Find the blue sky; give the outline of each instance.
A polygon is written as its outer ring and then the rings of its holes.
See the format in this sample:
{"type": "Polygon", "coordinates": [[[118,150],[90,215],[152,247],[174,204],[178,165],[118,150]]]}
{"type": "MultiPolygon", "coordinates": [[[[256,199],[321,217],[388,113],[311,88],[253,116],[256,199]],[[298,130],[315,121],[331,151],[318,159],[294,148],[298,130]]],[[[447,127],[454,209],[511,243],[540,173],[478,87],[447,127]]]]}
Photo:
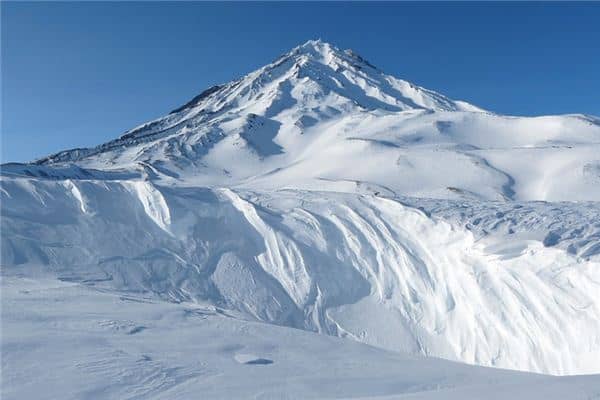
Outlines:
{"type": "Polygon", "coordinates": [[[343,48],[351,48],[388,73],[458,99],[462,99],[498,113],[521,115],[572,113],[600,114],[600,3],[230,3],[2,3],[2,161],[26,161],[67,148],[93,146],[116,137],[131,127],[165,114],[209,86],[239,77],[273,60],[280,54],[309,39],[320,38],[343,48]]]}

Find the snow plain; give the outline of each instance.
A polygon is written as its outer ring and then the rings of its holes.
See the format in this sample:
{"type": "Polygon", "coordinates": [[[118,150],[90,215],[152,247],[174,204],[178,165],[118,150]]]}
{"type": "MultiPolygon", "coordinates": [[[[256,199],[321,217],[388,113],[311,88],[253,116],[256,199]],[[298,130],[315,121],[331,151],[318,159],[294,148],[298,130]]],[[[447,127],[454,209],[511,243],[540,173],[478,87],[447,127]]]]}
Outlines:
{"type": "Polygon", "coordinates": [[[310,41],[241,79],[211,88],[166,116],[133,129],[114,141],[93,148],[69,150],[28,164],[4,164],[1,169],[2,361],[2,396],[8,398],[286,398],[594,398],[600,396],[599,376],[557,377],[481,367],[487,366],[559,375],[600,374],[600,121],[592,116],[574,115],[529,118],[500,116],[384,74],[360,56],[319,41],[310,41]]]}

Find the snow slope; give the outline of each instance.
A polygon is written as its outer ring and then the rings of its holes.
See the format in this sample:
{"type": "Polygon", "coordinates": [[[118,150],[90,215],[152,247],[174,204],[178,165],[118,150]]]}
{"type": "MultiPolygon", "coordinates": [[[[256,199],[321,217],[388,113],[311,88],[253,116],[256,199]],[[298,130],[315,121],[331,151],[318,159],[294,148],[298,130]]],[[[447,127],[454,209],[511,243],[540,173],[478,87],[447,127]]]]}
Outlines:
{"type": "Polygon", "coordinates": [[[600,396],[600,381],[597,376],[553,377],[469,366],[431,358],[412,357],[382,350],[351,341],[241,319],[209,305],[182,303],[166,303],[143,297],[102,292],[71,283],[44,279],[34,280],[9,276],[3,279],[2,302],[2,396],[3,400],[24,399],[183,399],[387,399],[515,399],[586,400],[600,396]]]}
{"type": "MultiPolygon", "coordinates": [[[[404,354],[433,356],[474,364],[562,375],[600,372],[600,128],[598,118],[576,115],[524,118],[497,115],[387,75],[358,55],[319,41],[310,41],[238,80],[211,88],[169,114],[129,131],[117,139],[94,148],[68,150],[28,164],[2,164],[0,181],[2,285],[17,311],[3,308],[10,340],[2,339],[3,353],[11,355],[2,367],[15,370],[7,379],[13,396],[21,398],[27,388],[18,382],[38,370],[18,356],[54,355],[35,350],[54,322],[17,317],[50,300],[67,304],[68,291],[81,291],[81,302],[90,308],[97,301],[107,315],[120,310],[133,320],[139,303],[118,303],[116,295],[150,301],[157,311],[143,310],[168,326],[170,313],[198,303],[234,316],[202,326],[181,321],[180,329],[211,337],[220,331],[239,335],[250,325],[279,344],[279,335],[302,338],[317,347],[332,343],[331,358],[347,367],[337,351],[356,349],[358,359],[394,358],[404,354]],[[20,304],[21,285],[41,285],[39,302],[20,304]],[[19,347],[18,337],[28,324],[40,329],[27,349],[19,347]],[[292,328],[350,339],[342,341],[286,329],[292,328]]],[[[71,357],[93,363],[88,379],[58,397],[92,397],[104,392],[114,398],[187,395],[205,365],[168,363],[137,375],[132,358],[116,351],[108,358],[94,356],[106,345],[86,312],[73,306],[72,324],[92,323],[79,331],[85,355],[72,353],[47,361],[53,368],[71,357]],[[128,372],[122,386],[106,387],[113,363],[128,372]],[[102,392],[82,393],[85,382],[102,392]]],[[[454,391],[476,398],[482,394],[448,372],[447,365],[509,385],[520,394],[529,393],[510,379],[522,376],[529,390],[548,388],[563,394],[581,382],[508,374],[435,361],[430,361],[444,371],[433,380],[447,380],[454,391]]],[[[424,391],[429,374],[416,371],[414,387],[382,378],[382,386],[365,385],[364,397],[424,391]]],[[[214,397],[223,397],[264,386],[249,379],[234,389],[214,389],[214,397]]],[[[293,389],[307,398],[333,390],[330,383],[310,389],[311,383],[300,383],[293,389]]],[[[377,381],[372,370],[357,366],[355,371],[377,381]]],[[[238,362],[263,359],[226,353],[238,362]]],[[[111,320],[117,331],[138,329],[111,320]]],[[[411,369],[402,361],[389,371],[411,369]]],[[[309,372],[298,375],[301,382],[310,382],[309,372]]],[[[242,372],[214,362],[234,375],[242,372]]],[[[57,313],[57,321],[70,320],[66,314],[57,313]]],[[[506,398],[517,394],[510,391],[497,395],[506,398]]],[[[582,391],[582,399],[598,393],[582,391]]],[[[299,345],[292,358],[302,357],[299,345]]],[[[302,363],[324,364],[315,358],[302,363]]],[[[211,354],[218,347],[201,348],[211,354]]],[[[184,345],[179,356],[192,349],[184,345]]]]}

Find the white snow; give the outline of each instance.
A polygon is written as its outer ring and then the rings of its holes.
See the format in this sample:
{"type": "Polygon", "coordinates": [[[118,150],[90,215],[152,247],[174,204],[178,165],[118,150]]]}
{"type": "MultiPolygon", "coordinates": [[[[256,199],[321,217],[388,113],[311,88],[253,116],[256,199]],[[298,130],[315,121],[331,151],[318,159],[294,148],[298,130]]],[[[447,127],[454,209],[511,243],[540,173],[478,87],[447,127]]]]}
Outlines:
{"type": "MultiPolygon", "coordinates": [[[[477,364],[559,374],[598,372],[600,343],[600,249],[582,246],[587,258],[563,248],[585,240],[597,243],[598,229],[563,239],[557,231],[548,229],[562,217],[552,214],[553,206],[541,203],[522,206],[515,211],[491,211],[495,223],[516,213],[548,214],[539,221],[516,220],[528,222],[525,232],[541,232],[537,237],[501,232],[483,236],[460,225],[433,218],[396,200],[376,196],[291,190],[262,192],[196,188],[167,188],[147,182],[80,181],[78,198],[60,181],[4,179],[2,188],[12,196],[3,198],[3,262],[14,270],[27,270],[28,265],[45,264],[60,277],[109,289],[152,293],[166,300],[212,302],[257,320],[356,339],[386,349],[437,356],[477,364]],[[83,211],[80,198],[93,199],[83,211]]],[[[598,221],[598,208],[564,204],[561,211],[598,221]]],[[[439,201],[434,207],[459,208],[439,201]]]]}
{"type": "Polygon", "coordinates": [[[438,359],[414,357],[386,351],[355,342],[283,327],[243,320],[214,307],[201,304],[164,302],[138,295],[122,295],[55,280],[4,277],[2,284],[2,398],[6,400],[19,399],[183,399],[324,399],[403,399],[407,398],[430,399],[564,399],[583,400],[597,397],[600,393],[600,380],[595,376],[555,377],[468,366],[438,359]]]}
{"type": "Polygon", "coordinates": [[[65,151],[30,164],[4,164],[1,171],[2,359],[2,395],[8,398],[197,398],[199,392],[207,398],[395,398],[593,398],[600,394],[597,376],[560,378],[469,366],[422,356],[439,357],[464,363],[560,375],[600,373],[600,119],[579,115],[532,117],[503,117],[387,75],[353,52],[340,50],[322,41],[310,41],[238,80],[211,88],[171,114],[130,130],[116,140],[91,149],[65,151]]]}

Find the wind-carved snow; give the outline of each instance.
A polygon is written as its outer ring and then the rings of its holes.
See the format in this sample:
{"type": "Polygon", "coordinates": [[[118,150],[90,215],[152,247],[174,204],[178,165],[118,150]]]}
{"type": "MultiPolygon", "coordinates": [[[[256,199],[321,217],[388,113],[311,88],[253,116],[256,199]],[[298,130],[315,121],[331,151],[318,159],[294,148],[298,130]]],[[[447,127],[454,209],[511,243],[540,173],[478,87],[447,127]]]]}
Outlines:
{"type": "MultiPolygon", "coordinates": [[[[32,277],[49,276],[113,292],[176,302],[199,302],[242,318],[352,339],[392,351],[439,357],[475,364],[557,374],[599,373],[600,369],[600,206],[600,121],[592,116],[570,115],[527,118],[498,115],[389,76],[352,51],[342,51],[322,41],[310,41],[281,56],[274,62],[235,81],[215,86],[165,116],[127,131],[122,137],[94,148],[68,150],[28,164],[2,165],[2,273],[32,277]]],[[[269,356],[249,351],[251,360],[272,360],[269,356]]]]}
{"type": "MultiPolygon", "coordinates": [[[[71,190],[55,181],[31,181],[27,191],[19,179],[2,181],[5,190],[14,196],[2,198],[7,217],[3,229],[3,263],[27,271],[27,265],[46,264],[62,278],[120,290],[151,293],[173,301],[210,301],[263,321],[352,338],[387,349],[431,355],[478,364],[559,374],[595,372],[600,354],[600,304],[596,295],[600,289],[600,263],[597,255],[585,260],[556,246],[517,235],[513,238],[477,237],[471,231],[428,216],[393,199],[321,192],[238,192],[228,189],[165,188],[145,182],[85,182],[78,188],[83,197],[110,199],[110,204],[99,202],[82,210],[78,198],[65,194],[71,190]],[[9,218],[20,204],[40,205],[20,214],[23,220],[9,218]],[[49,215],[72,215],[72,220],[57,226],[49,215]],[[37,241],[33,242],[15,234],[24,230],[37,241]],[[118,219],[111,204],[118,203],[118,219]],[[68,248],[57,247],[57,243],[69,243],[68,248]]],[[[597,209],[585,210],[574,204],[563,207],[566,212],[572,208],[592,219],[599,217],[597,209]]],[[[554,218],[551,205],[537,204],[534,213],[554,218]]],[[[539,223],[529,229],[547,229],[539,223]]]]}
{"type": "Polygon", "coordinates": [[[279,235],[269,226],[265,222],[258,214],[253,205],[242,198],[229,189],[223,189],[222,192],[236,209],[241,212],[246,221],[255,229],[260,236],[264,238],[264,243],[266,251],[258,256],[258,263],[272,276],[281,284],[286,292],[296,304],[301,308],[307,299],[310,289],[309,285],[310,279],[307,273],[301,253],[292,240],[286,240],[279,235]]]}
{"type": "Polygon", "coordinates": [[[169,226],[171,222],[170,211],[160,191],[155,188],[152,183],[145,181],[134,181],[129,184],[129,186],[134,192],[143,206],[145,212],[156,224],[158,226],[166,232],[170,233],[169,226]]]}

